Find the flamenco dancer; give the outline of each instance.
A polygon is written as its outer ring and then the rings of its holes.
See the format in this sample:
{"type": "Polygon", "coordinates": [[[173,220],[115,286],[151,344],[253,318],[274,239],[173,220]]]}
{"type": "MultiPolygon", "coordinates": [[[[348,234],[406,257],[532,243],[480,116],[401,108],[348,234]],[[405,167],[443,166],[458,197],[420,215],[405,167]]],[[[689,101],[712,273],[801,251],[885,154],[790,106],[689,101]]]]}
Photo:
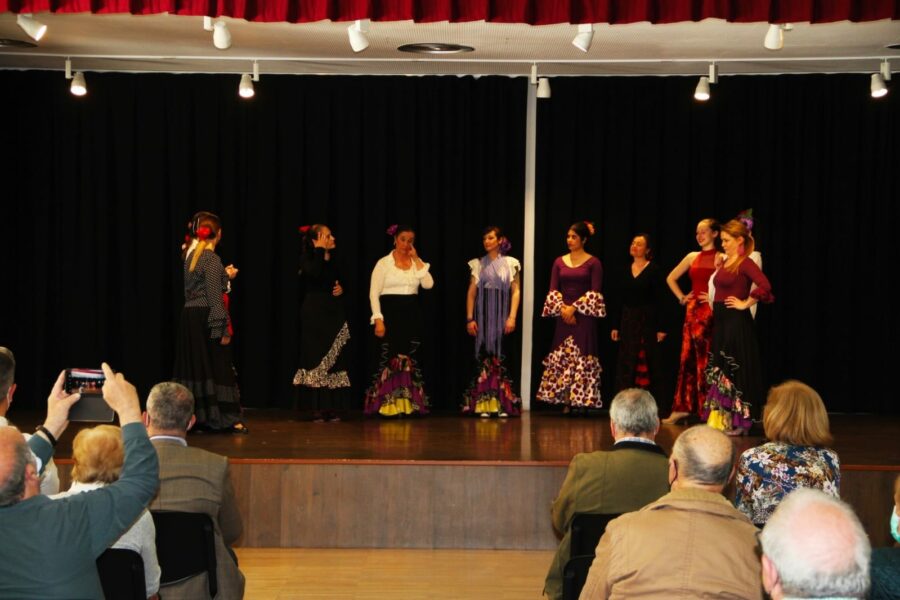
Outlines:
{"type": "Polygon", "coordinates": [[[601,293],[603,269],[600,260],[586,252],[585,246],[595,231],[593,224],[585,221],[571,224],[565,239],[570,253],[557,258],[552,265],[550,288],[543,307],[542,316],[557,318],[552,350],[543,361],[544,371],[536,398],[544,402],[564,405],[563,413],[568,414],[573,409],[595,408],[602,406],[600,395],[600,378],[601,368],[597,351],[597,319],[606,315],[605,303],[601,293]]]}
{"type": "Polygon", "coordinates": [[[364,411],[366,415],[377,414],[386,417],[399,417],[416,414],[423,415],[428,413],[428,399],[425,393],[423,376],[413,356],[421,344],[422,319],[418,298],[419,288],[431,289],[435,283],[429,271],[430,265],[422,261],[415,247],[415,232],[412,227],[393,225],[386,232],[393,237],[394,250],[377,262],[372,272],[370,288],[371,321],[375,336],[381,340],[382,361],[366,394],[364,411]]]}
{"type": "Polygon", "coordinates": [[[349,408],[351,400],[351,385],[347,370],[347,346],[350,336],[343,300],[344,291],[340,281],[340,273],[333,255],[337,243],[329,227],[322,223],[299,228],[303,236],[299,275],[304,286],[304,298],[300,311],[301,333],[300,366],[293,379],[293,384],[299,388],[301,405],[313,411],[313,422],[340,422],[339,412],[349,408]]]}
{"type": "Polygon", "coordinates": [[[507,255],[511,245],[498,226],[489,226],[483,231],[482,240],[486,255],[469,261],[470,277],[466,303],[467,317],[466,328],[468,333],[475,338],[476,376],[465,394],[462,412],[466,414],[476,414],[483,418],[495,415],[501,418],[519,414],[521,401],[514,392],[503,361],[502,337],[515,331],[517,313],[520,300],[520,261],[507,255]]]}

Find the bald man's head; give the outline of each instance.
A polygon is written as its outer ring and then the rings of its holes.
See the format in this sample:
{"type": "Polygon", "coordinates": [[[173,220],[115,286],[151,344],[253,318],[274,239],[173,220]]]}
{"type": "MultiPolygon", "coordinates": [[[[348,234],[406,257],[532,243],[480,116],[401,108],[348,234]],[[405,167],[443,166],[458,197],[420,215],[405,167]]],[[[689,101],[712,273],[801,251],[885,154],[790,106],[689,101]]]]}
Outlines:
{"type": "Polygon", "coordinates": [[[0,507],[9,506],[23,499],[25,491],[27,465],[31,465],[32,471],[36,471],[34,458],[21,433],[14,427],[6,426],[0,428],[0,507]]]}
{"type": "Polygon", "coordinates": [[[677,477],[681,485],[689,485],[723,487],[727,484],[733,468],[734,450],[731,440],[720,431],[704,425],[690,428],[678,437],[674,445],[671,458],[677,464],[677,477]]]}
{"type": "Polygon", "coordinates": [[[857,517],[848,505],[817,490],[801,488],[788,495],[769,519],[760,538],[765,557],[777,571],[778,581],[770,584],[780,586],[779,592],[786,596],[805,598],[835,596],[854,598],[865,598],[869,585],[869,561],[871,550],[868,539],[857,517]]]}

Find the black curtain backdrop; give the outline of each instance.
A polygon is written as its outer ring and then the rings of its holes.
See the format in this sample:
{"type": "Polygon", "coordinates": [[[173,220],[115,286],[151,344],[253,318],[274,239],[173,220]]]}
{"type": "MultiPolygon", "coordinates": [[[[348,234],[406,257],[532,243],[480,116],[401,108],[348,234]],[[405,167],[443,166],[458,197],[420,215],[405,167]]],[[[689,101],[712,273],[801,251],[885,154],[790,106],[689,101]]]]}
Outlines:
{"type": "MultiPolygon", "coordinates": [[[[696,102],[692,96],[698,78],[554,78],[551,100],[539,100],[535,287],[539,295],[546,293],[552,259],[565,252],[565,230],[574,220],[595,220],[598,232],[588,248],[602,260],[607,273],[604,292],[615,295],[618,273],[629,263],[628,246],[634,233],[645,231],[657,238],[657,260],[667,274],[695,246],[695,223],[707,216],[726,222],[743,209],[754,208],[755,235],[777,302],[759,307],[756,320],[767,386],[791,377],[803,380],[819,390],[829,410],[898,414],[892,377],[899,318],[888,290],[897,271],[894,228],[900,214],[896,179],[900,162],[900,95],[896,89],[877,101],[869,96],[869,75],[789,76],[720,77],[707,103],[696,102]]],[[[671,404],[681,339],[681,311],[665,344],[667,397],[658,400],[664,413],[671,404]]],[[[609,340],[610,323],[601,326],[604,393],[607,403],[613,393],[616,348],[609,340]]],[[[535,327],[534,386],[541,373],[540,361],[550,344],[553,324],[546,319],[535,327]]]]}
{"type": "Polygon", "coordinates": [[[361,405],[376,350],[369,321],[368,286],[372,266],[392,245],[384,229],[399,221],[417,227],[417,248],[436,279],[435,289],[421,293],[428,335],[421,352],[428,392],[438,408],[456,409],[473,367],[473,344],[465,332],[466,261],[483,253],[480,231],[490,222],[505,228],[521,251],[526,80],[521,78],[290,77],[264,76],[252,102],[238,98],[236,76],[87,74],[89,95],[76,99],[60,73],[0,72],[3,114],[7,114],[3,160],[4,208],[0,230],[6,243],[1,343],[13,349],[17,357],[18,404],[43,402],[55,375],[65,367],[95,367],[104,359],[136,382],[143,397],[152,384],[171,377],[174,340],[183,299],[180,248],[190,216],[200,208],[218,213],[224,222],[220,257],[241,269],[232,292],[235,359],[245,406],[291,406],[296,395],[291,384],[298,357],[300,285],[298,281],[299,225],[325,221],[335,234],[351,324],[352,378],[361,405]]]}
{"type": "MultiPolygon", "coordinates": [[[[202,208],[221,215],[225,234],[218,254],[241,269],[232,294],[236,361],[246,406],[291,406],[299,336],[298,225],[325,221],[336,234],[351,323],[354,385],[361,403],[375,347],[368,321],[368,279],[372,265],[391,248],[383,229],[400,220],[416,225],[420,254],[431,263],[437,286],[422,294],[429,340],[422,353],[428,391],[438,408],[454,409],[471,375],[472,345],[464,330],[465,262],[481,254],[480,231],[489,222],[505,228],[521,258],[526,80],[522,78],[263,77],[252,102],[238,99],[236,76],[88,74],[89,96],[74,98],[60,73],[0,71],[0,105],[7,116],[2,145],[4,276],[0,341],[18,355],[16,404],[41,404],[56,373],[64,367],[91,367],[106,359],[138,383],[141,394],[171,375],[173,343],[182,301],[179,249],[189,215],[202,208]]],[[[666,272],[693,248],[695,222],[709,215],[725,221],[746,207],[755,209],[757,239],[777,302],[760,308],[757,322],[768,385],[793,376],[819,388],[830,410],[898,414],[890,373],[898,321],[889,288],[894,257],[900,122],[896,90],[880,101],[869,98],[867,75],[722,77],[705,105],[691,99],[696,78],[554,78],[552,100],[539,101],[537,222],[535,272],[536,307],[532,390],[536,388],[553,325],[539,316],[553,258],[564,253],[567,224],[584,218],[596,221],[599,235],[589,245],[607,267],[606,294],[615,294],[615,272],[628,265],[628,242],[638,230],[656,235],[658,261],[666,272]]],[[[669,388],[674,387],[680,332],[678,316],[665,346],[669,388]]],[[[604,397],[612,397],[615,346],[603,341],[604,397]]],[[[509,366],[518,373],[517,353],[509,366]]]]}

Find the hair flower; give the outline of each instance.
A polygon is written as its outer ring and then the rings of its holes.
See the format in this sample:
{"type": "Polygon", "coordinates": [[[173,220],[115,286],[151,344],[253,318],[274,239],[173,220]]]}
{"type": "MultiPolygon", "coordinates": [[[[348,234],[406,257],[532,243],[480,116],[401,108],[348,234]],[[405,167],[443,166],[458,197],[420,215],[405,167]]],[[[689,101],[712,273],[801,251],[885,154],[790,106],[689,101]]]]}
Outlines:
{"type": "Polygon", "coordinates": [[[501,254],[507,254],[511,250],[512,246],[508,239],[504,237],[501,241],[499,245],[499,250],[501,254]]]}
{"type": "Polygon", "coordinates": [[[386,234],[392,236],[396,235],[398,228],[398,224],[394,224],[390,225],[386,230],[386,234]]]}
{"type": "Polygon", "coordinates": [[[300,233],[305,235],[309,230],[311,226],[309,225],[303,225],[298,228],[298,229],[300,233]]]}
{"type": "Polygon", "coordinates": [[[202,226],[197,229],[197,239],[206,241],[210,236],[212,232],[209,226],[202,226]]]}
{"type": "Polygon", "coordinates": [[[593,236],[595,233],[595,228],[594,224],[590,221],[585,220],[584,223],[586,226],[588,230],[590,235],[593,236]]]}

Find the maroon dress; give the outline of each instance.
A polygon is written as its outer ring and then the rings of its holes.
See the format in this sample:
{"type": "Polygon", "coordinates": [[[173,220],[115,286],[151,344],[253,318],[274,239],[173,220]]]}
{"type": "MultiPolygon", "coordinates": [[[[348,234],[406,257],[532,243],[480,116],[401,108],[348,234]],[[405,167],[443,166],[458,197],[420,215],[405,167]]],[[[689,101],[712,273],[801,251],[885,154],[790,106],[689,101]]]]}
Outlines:
{"type": "Polygon", "coordinates": [[[593,256],[577,267],[568,267],[560,256],[555,260],[552,267],[550,288],[543,308],[542,317],[556,317],[556,326],[552,352],[543,360],[544,372],[536,398],[544,402],[569,405],[575,407],[600,407],[600,377],[601,369],[597,352],[597,318],[606,316],[604,299],[601,293],[603,269],[600,260],[593,256]],[[574,306],[576,310],[576,323],[572,325],[565,323],[560,316],[563,304],[574,306]]]}

